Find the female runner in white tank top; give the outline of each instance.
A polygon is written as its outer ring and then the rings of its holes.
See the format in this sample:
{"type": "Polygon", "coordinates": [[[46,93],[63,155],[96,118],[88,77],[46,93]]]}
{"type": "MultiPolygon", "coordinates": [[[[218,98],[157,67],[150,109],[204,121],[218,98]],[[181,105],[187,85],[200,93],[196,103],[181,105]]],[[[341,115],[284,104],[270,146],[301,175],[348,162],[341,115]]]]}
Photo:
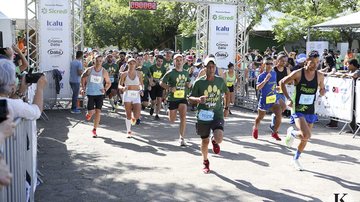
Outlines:
{"type": "Polygon", "coordinates": [[[137,119],[139,119],[141,111],[141,95],[143,95],[143,78],[141,73],[136,70],[136,61],[133,57],[128,60],[128,70],[124,72],[121,75],[119,82],[119,90],[123,92],[123,100],[125,108],[126,114],[126,119],[125,121],[127,130],[128,138],[132,137],[131,125],[135,124],[137,119]]]}

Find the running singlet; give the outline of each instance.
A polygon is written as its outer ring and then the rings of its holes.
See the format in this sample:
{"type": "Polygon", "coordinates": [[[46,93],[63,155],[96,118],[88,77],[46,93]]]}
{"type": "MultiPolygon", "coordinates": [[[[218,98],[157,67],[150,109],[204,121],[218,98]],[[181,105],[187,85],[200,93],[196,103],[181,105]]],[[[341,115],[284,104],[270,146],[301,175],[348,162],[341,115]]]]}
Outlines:
{"type": "Polygon", "coordinates": [[[274,70],[276,73],[277,82],[276,80],[278,86],[279,84],[280,86],[279,81],[281,80],[285,77],[287,76],[287,69],[284,67],[283,71],[281,72],[276,68],[278,67],[274,67],[274,70]]]}
{"type": "Polygon", "coordinates": [[[104,81],[103,74],[103,67],[98,73],[95,69],[95,67],[92,67],[90,71],[90,75],[88,76],[86,90],[86,94],[95,96],[97,95],[101,95],[104,93],[100,90],[105,88],[103,83],[104,81]]]}
{"type": "Polygon", "coordinates": [[[315,110],[314,104],[316,96],[317,88],[318,88],[317,71],[315,71],[315,75],[313,79],[313,80],[310,81],[306,80],[305,75],[305,71],[304,67],[301,71],[301,77],[300,81],[296,86],[294,95],[293,100],[294,106],[293,111],[294,109],[295,113],[297,112],[305,114],[314,114],[315,110]]]}
{"type": "MultiPolygon", "coordinates": [[[[277,82],[276,76],[276,72],[272,70],[272,71],[269,72],[271,75],[271,78],[269,80],[259,92],[260,92],[260,97],[259,102],[262,104],[272,104],[276,103],[276,87],[277,85],[276,80],[277,82]]],[[[257,85],[264,81],[268,72],[263,72],[263,73],[260,74],[257,81],[257,85]]]]}
{"type": "Polygon", "coordinates": [[[226,83],[227,87],[229,87],[233,86],[236,80],[236,73],[234,72],[232,77],[229,76],[229,72],[226,72],[226,83]]]}
{"type": "Polygon", "coordinates": [[[180,72],[179,72],[175,69],[174,69],[167,72],[162,79],[163,82],[171,87],[175,87],[176,88],[175,92],[170,92],[168,95],[168,100],[171,101],[175,101],[180,100],[187,99],[187,95],[186,84],[188,82],[190,82],[189,75],[188,71],[184,70],[180,72]]]}

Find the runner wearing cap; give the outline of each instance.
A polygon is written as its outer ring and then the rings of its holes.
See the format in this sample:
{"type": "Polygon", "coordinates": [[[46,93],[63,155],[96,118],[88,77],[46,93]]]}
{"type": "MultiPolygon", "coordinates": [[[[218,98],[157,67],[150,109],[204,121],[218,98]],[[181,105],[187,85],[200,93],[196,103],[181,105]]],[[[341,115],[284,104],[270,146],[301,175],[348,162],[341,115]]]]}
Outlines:
{"type": "Polygon", "coordinates": [[[317,115],[315,115],[315,109],[314,105],[316,97],[316,93],[319,86],[320,97],[325,95],[324,75],[316,70],[319,62],[319,54],[313,50],[309,54],[305,64],[305,67],[301,69],[295,71],[281,80],[280,82],[282,90],[284,95],[288,100],[290,107],[293,107],[291,119],[290,123],[295,123],[298,130],[296,130],[292,127],[287,128],[287,135],[285,140],[285,144],[289,147],[291,147],[295,137],[301,140],[294,155],[293,160],[293,164],[296,170],[302,171],[303,169],[299,161],[300,154],[303,152],[306,145],[311,136],[313,124],[317,119],[317,115]],[[296,83],[295,84],[295,91],[294,95],[292,99],[290,98],[285,85],[292,82],[296,83]]]}
{"type": "Polygon", "coordinates": [[[166,72],[167,71],[173,68],[173,64],[172,55],[173,54],[171,50],[170,49],[166,49],[164,50],[165,58],[163,59],[163,63],[162,65],[166,68],[166,72]]]}
{"type": "Polygon", "coordinates": [[[278,130],[280,126],[281,120],[281,110],[280,106],[277,101],[276,86],[277,88],[276,77],[276,72],[272,70],[273,61],[271,57],[266,57],[263,62],[265,65],[265,71],[261,73],[258,77],[256,87],[260,94],[258,106],[258,114],[255,121],[253,128],[252,135],[256,140],[258,137],[258,128],[262,119],[263,119],[269,109],[274,113],[276,117],[276,121],[274,127],[274,131],[271,136],[276,140],[281,141],[281,139],[278,135],[278,130]]]}
{"type": "Polygon", "coordinates": [[[163,56],[161,55],[157,55],[156,58],[156,64],[150,67],[150,73],[151,77],[150,80],[151,92],[150,90],[151,104],[150,115],[152,116],[154,112],[154,107],[155,109],[155,120],[160,120],[159,116],[158,115],[160,112],[162,99],[163,93],[163,88],[162,88],[159,83],[162,76],[166,73],[166,69],[163,65],[162,67],[163,61],[163,56]]]}
{"type": "Polygon", "coordinates": [[[128,59],[128,70],[123,73],[120,78],[119,84],[119,88],[123,93],[123,100],[125,108],[126,116],[126,120],[125,120],[128,138],[132,137],[131,125],[135,124],[137,119],[139,119],[141,111],[141,101],[140,96],[143,95],[143,78],[141,72],[136,71],[136,67],[137,61],[133,58],[128,59]]]}
{"type": "Polygon", "coordinates": [[[183,58],[181,54],[175,54],[174,59],[175,65],[174,69],[168,71],[161,80],[160,85],[169,92],[168,96],[169,112],[169,119],[171,123],[175,122],[177,114],[177,111],[179,111],[180,118],[179,135],[180,135],[179,140],[180,146],[186,146],[185,135],[186,123],[187,101],[187,90],[190,86],[190,80],[188,71],[183,69],[183,58]]]}
{"type": "Polygon", "coordinates": [[[208,147],[210,140],[209,136],[211,131],[213,131],[213,136],[211,140],[213,147],[213,151],[216,155],[220,153],[220,148],[219,144],[223,141],[224,121],[224,117],[228,116],[229,102],[229,91],[224,81],[221,77],[215,75],[216,65],[215,58],[208,57],[204,60],[204,64],[206,67],[206,75],[202,77],[195,81],[189,100],[190,102],[198,104],[198,110],[197,117],[196,130],[197,134],[201,137],[202,141],[201,145],[201,149],[203,160],[203,166],[204,164],[203,173],[210,173],[210,164],[208,158],[208,147]],[[222,96],[223,93],[225,93],[225,100],[223,103],[222,96]]]}

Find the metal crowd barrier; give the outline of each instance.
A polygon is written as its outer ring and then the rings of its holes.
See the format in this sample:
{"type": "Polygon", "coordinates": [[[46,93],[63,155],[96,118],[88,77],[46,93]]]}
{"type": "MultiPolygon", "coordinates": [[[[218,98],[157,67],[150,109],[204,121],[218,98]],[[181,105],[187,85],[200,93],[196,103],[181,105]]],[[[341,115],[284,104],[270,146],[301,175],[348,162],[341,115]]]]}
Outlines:
{"type": "Polygon", "coordinates": [[[55,80],[53,76],[53,70],[48,70],[50,71],[46,71],[42,72],[44,73],[47,80],[48,84],[44,90],[43,94],[44,100],[44,109],[51,109],[56,105],[57,101],[56,85],[55,80]]]}
{"type": "Polygon", "coordinates": [[[0,146],[2,153],[7,165],[8,165],[13,176],[10,185],[5,187],[0,188],[0,202],[17,202],[34,201],[34,197],[35,187],[37,182],[36,169],[36,144],[34,148],[33,141],[35,137],[36,140],[36,126],[35,121],[24,120],[19,118],[20,119],[16,119],[16,126],[15,133],[9,138],[7,138],[4,144],[0,146]],[[27,177],[31,182],[29,185],[27,182],[27,177]]]}
{"type": "Polygon", "coordinates": [[[238,71],[240,82],[238,86],[236,86],[235,99],[235,105],[244,108],[249,109],[255,111],[257,110],[258,100],[258,93],[256,89],[256,85],[257,77],[259,74],[258,70],[250,70],[247,72],[244,70],[240,70],[238,71]]]}

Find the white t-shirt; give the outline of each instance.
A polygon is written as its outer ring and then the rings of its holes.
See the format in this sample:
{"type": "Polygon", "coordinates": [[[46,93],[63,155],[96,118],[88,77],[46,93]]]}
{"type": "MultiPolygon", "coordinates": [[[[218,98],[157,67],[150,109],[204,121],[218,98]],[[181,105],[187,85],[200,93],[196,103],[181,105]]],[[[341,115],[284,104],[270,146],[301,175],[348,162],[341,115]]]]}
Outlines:
{"type": "MultiPolygon", "coordinates": [[[[14,99],[4,98],[8,101],[7,102],[7,103],[9,114],[12,114],[14,119],[18,118],[22,118],[30,120],[35,120],[41,117],[41,112],[38,106],[34,104],[29,104],[20,99],[14,99]]],[[[0,99],[5,99],[3,98],[1,98],[0,99]]]]}

